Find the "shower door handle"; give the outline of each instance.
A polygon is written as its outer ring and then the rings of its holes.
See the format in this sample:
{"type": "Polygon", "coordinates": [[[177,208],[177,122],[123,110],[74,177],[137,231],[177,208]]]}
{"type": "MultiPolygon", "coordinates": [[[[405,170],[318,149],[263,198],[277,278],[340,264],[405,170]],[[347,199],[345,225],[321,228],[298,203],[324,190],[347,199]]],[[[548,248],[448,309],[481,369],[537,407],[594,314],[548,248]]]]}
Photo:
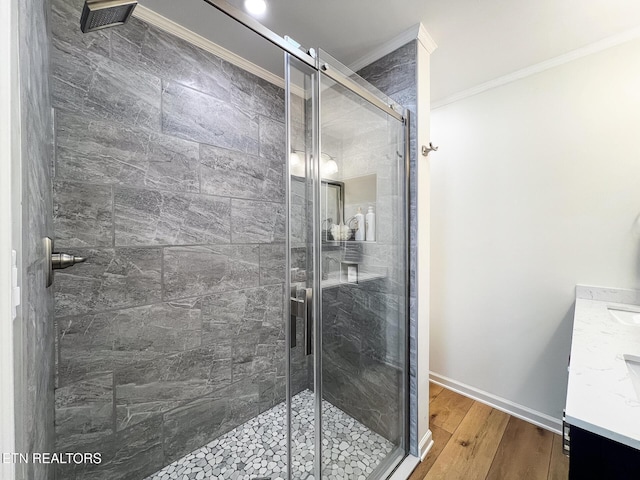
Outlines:
{"type": "Polygon", "coordinates": [[[313,338],[312,334],[313,328],[313,288],[307,288],[303,290],[304,300],[304,314],[303,318],[304,322],[304,333],[305,351],[305,355],[310,355],[313,353],[312,348],[312,344],[313,338]]]}
{"type": "Polygon", "coordinates": [[[301,311],[304,307],[304,300],[298,298],[298,291],[296,287],[291,287],[290,306],[290,347],[295,348],[297,344],[297,320],[299,316],[302,316],[301,311]]]}
{"type": "Polygon", "coordinates": [[[313,339],[312,335],[313,323],[313,291],[310,287],[298,290],[294,287],[291,289],[290,306],[291,310],[290,315],[290,347],[295,348],[297,344],[297,330],[296,326],[298,318],[302,318],[303,322],[304,342],[305,355],[311,355],[313,339]]]}

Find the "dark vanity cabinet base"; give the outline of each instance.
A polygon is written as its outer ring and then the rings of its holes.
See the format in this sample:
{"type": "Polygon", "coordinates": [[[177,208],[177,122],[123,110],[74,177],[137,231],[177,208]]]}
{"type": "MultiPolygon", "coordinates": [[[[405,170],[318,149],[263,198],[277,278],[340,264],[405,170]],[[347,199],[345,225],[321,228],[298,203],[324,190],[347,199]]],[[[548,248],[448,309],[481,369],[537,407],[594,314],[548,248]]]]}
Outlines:
{"type": "Polygon", "coordinates": [[[569,480],[640,480],[640,450],[625,445],[576,427],[571,425],[570,436],[570,459],[569,480]]]}

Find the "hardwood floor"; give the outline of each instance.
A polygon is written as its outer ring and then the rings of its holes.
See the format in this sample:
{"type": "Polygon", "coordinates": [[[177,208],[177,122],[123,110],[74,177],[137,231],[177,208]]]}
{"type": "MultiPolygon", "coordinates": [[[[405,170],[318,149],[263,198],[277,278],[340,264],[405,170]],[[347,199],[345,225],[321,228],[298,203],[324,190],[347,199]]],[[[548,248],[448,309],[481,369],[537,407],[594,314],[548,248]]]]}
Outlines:
{"type": "Polygon", "coordinates": [[[412,474],[410,480],[568,480],[568,458],[562,454],[562,440],[560,436],[499,411],[434,384],[430,384],[430,428],[433,434],[434,446],[425,459],[412,474]]]}

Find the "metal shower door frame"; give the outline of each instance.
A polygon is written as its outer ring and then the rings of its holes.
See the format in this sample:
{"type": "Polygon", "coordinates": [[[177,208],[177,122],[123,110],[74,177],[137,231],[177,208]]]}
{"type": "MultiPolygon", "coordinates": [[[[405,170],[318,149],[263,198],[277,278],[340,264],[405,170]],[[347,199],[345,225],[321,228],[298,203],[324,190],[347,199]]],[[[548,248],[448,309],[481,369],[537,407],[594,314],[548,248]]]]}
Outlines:
{"type": "MultiPolygon", "coordinates": [[[[406,328],[409,321],[409,197],[409,134],[410,122],[408,110],[398,111],[399,105],[385,102],[382,98],[364,87],[323,59],[323,55],[313,49],[306,51],[270,30],[246,13],[225,0],[202,0],[284,51],[285,57],[285,96],[289,95],[291,83],[289,58],[294,57],[315,71],[312,82],[312,159],[311,163],[312,189],[312,221],[314,226],[312,244],[313,280],[313,320],[315,444],[314,478],[322,480],[322,333],[321,326],[322,311],[321,270],[322,240],[320,225],[321,204],[320,148],[321,142],[320,119],[321,77],[326,76],[404,125],[404,189],[403,196],[405,200],[404,218],[407,229],[404,249],[406,272],[406,306],[405,310],[406,328]]],[[[291,172],[289,158],[291,150],[290,113],[289,98],[285,102],[287,125],[286,144],[287,158],[285,169],[287,190],[286,199],[286,248],[285,318],[289,319],[291,312],[289,297],[291,285],[290,217],[291,209],[290,186],[291,172]]],[[[291,377],[290,348],[287,348],[286,363],[287,379],[286,388],[287,474],[287,479],[291,480],[291,432],[291,377]]],[[[403,376],[404,406],[405,410],[403,444],[406,451],[409,428],[409,365],[408,330],[405,329],[405,371],[403,376]]],[[[291,328],[286,328],[285,346],[291,344],[291,328]]],[[[392,466],[387,473],[391,473],[396,466],[392,466]]]]}
{"type": "Polygon", "coordinates": [[[351,79],[341,74],[326,63],[320,64],[320,58],[313,49],[305,51],[295,46],[284,38],[264,26],[251,16],[224,0],[202,0],[212,6],[291,55],[315,69],[321,72],[388,114],[400,121],[407,122],[406,111],[400,112],[394,109],[393,105],[388,104],[380,98],[351,79]]]}
{"type": "MultiPolygon", "coordinates": [[[[399,447],[403,449],[406,456],[409,452],[410,415],[411,411],[409,373],[411,362],[411,355],[409,341],[410,316],[410,234],[412,225],[410,211],[410,118],[411,112],[404,108],[401,116],[394,108],[400,106],[394,103],[387,104],[379,97],[354,81],[350,75],[355,73],[320,48],[317,52],[319,74],[314,79],[317,83],[317,93],[313,98],[317,105],[313,112],[313,119],[318,128],[313,130],[314,140],[314,166],[317,171],[314,184],[314,217],[321,219],[322,198],[321,194],[320,155],[322,143],[322,112],[323,78],[328,78],[381,110],[388,115],[387,120],[399,121],[401,125],[402,149],[397,152],[403,160],[397,166],[402,168],[403,174],[398,176],[399,184],[399,193],[405,207],[402,214],[402,219],[406,228],[403,241],[402,256],[405,265],[404,278],[405,291],[404,324],[400,326],[404,345],[404,353],[403,358],[405,369],[402,376],[402,388],[404,395],[402,407],[404,411],[403,426],[403,435],[399,447]],[[376,102],[369,101],[369,98],[375,98],[376,102]]],[[[323,383],[322,378],[322,354],[314,358],[315,415],[316,458],[315,479],[322,479],[323,460],[322,455],[322,425],[323,421],[322,406],[323,383]]],[[[321,269],[322,243],[321,235],[315,235],[321,223],[317,222],[314,229],[314,268],[314,286],[319,290],[315,293],[314,318],[322,319],[322,273],[321,269]]],[[[373,480],[381,480],[390,477],[400,463],[388,457],[374,470],[369,478],[373,480]]],[[[322,353],[322,321],[314,322],[315,351],[322,353]]]]}
{"type": "MultiPolygon", "coordinates": [[[[312,272],[311,286],[313,290],[312,315],[313,323],[314,451],[314,478],[321,480],[324,467],[323,460],[323,356],[322,333],[323,325],[322,256],[323,250],[321,226],[322,192],[321,162],[322,128],[322,101],[323,79],[328,78],[332,80],[341,73],[336,61],[329,56],[331,64],[322,63],[324,57],[321,49],[317,54],[321,64],[327,68],[310,69],[313,73],[309,75],[312,86],[309,90],[305,87],[304,92],[308,94],[311,108],[311,145],[309,157],[306,161],[306,170],[311,186],[307,185],[307,193],[311,201],[311,238],[307,238],[307,258],[311,259],[308,271],[312,272]],[[336,72],[333,76],[323,74],[329,70],[336,72]]],[[[408,454],[410,406],[409,383],[410,352],[408,339],[410,298],[409,245],[410,220],[409,209],[410,161],[410,112],[406,109],[402,117],[387,115],[389,122],[400,122],[401,127],[398,131],[402,138],[402,148],[397,152],[402,159],[397,166],[402,169],[403,174],[398,176],[400,197],[405,205],[402,216],[405,227],[402,255],[405,267],[404,278],[405,294],[404,323],[399,326],[404,344],[402,384],[403,434],[399,447],[408,454]]],[[[285,102],[287,125],[286,150],[290,156],[292,150],[290,104],[292,85],[290,74],[292,56],[285,51],[285,102]]],[[[287,180],[286,211],[286,271],[291,272],[290,222],[291,216],[291,165],[287,155],[285,175],[287,180]]],[[[383,461],[373,473],[372,479],[388,478],[398,465],[397,458],[389,457],[383,461]]],[[[287,424],[288,438],[292,441],[291,422],[291,384],[287,382],[287,424]]],[[[291,376],[290,351],[286,359],[287,378],[291,376]]],[[[288,465],[292,465],[291,444],[287,445],[288,465]]],[[[291,291],[291,277],[287,274],[285,292],[291,291]]],[[[290,344],[292,332],[287,328],[286,345],[290,344]]],[[[292,480],[291,468],[287,469],[287,479],[292,480]]],[[[286,311],[286,317],[290,317],[290,311],[286,311]]]]}
{"type": "MultiPolygon", "coordinates": [[[[311,101],[311,147],[309,156],[305,160],[305,170],[311,181],[311,189],[305,179],[305,193],[310,193],[311,203],[311,227],[312,237],[310,242],[307,237],[305,243],[311,247],[307,249],[307,265],[311,256],[311,270],[313,274],[311,281],[312,299],[311,307],[313,347],[314,397],[314,478],[321,478],[322,441],[321,360],[321,346],[320,323],[317,319],[321,318],[321,253],[319,247],[322,240],[320,229],[315,226],[320,224],[320,196],[321,192],[320,169],[320,128],[319,124],[320,114],[320,72],[306,63],[310,67],[311,101]]],[[[286,50],[284,54],[285,72],[285,88],[286,148],[287,156],[285,164],[286,205],[285,228],[287,233],[285,237],[286,264],[285,269],[285,319],[291,320],[292,309],[288,294],[292,291],[291,270],[291,214],[292,210],[291,189],[291,180],[292,176],[290,157],[292,150],[291,93],[292,82],[291,70],[298,67],[292,65],[292,55],[286,50]]],[[[287,377],[286,390],[287,469],[286,480],[292,480],[292,434],[291,401],[292,397],[291,382],[291,349],[293,332],[291,328],[285,328],[285,343],[288,347],[285,360],[287,377]]],[[[308,309],[307,299],[303,308],[308,309]]],[[[305,350],[307,341],[305,337],[305,350]]]]}

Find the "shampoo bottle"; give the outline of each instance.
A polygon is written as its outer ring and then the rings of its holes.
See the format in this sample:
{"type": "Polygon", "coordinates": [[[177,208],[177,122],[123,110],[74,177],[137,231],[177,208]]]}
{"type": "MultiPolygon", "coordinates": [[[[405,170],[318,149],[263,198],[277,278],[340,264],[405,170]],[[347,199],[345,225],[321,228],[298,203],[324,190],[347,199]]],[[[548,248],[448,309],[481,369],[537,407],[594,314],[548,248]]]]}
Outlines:
{"type": "Polygon", "coordinates": [[[366,215],[366,241],[371,241],[371,242],[375,241],[375,235],[376,227],[375,222],[376,224],[375,214],[373,210],[373,206],[369,206],[368,211],[366,215]]]}
{"type": "Polygon", "coordinates": [[[355,240],[358,241],[365,241],[365,217],[360,207],[358,207],[357,213],[355,216],[356,221],[356,225],[355,240]]]}

